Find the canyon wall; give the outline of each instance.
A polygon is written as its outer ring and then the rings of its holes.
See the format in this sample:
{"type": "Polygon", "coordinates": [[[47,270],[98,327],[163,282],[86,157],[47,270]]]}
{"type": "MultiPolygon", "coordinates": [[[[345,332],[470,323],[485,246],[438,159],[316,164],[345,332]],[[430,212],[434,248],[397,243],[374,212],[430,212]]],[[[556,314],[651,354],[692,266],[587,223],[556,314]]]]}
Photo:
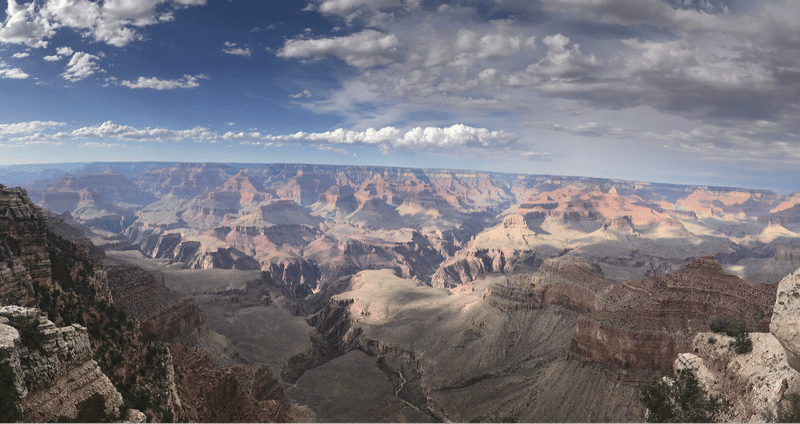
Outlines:
{"type": "Polygon", "coordinates": [[[19,410],[18,420],[29,422],[44,422],[53,421],[60,417],[76,419],[80,403],[99,393],[105,401],[104,413],[111,417],[117,416],[122,402],[122,396],[92,358],[92,351],[86,327],[75,324],[67,327],[57,327],[36,309],[13,306],[2,306],[0,310],[0,351],[3,357],[2,366],[9,366],[13,374],[13,390],[5,389],[4,396],[15,395],[19,410]]]}

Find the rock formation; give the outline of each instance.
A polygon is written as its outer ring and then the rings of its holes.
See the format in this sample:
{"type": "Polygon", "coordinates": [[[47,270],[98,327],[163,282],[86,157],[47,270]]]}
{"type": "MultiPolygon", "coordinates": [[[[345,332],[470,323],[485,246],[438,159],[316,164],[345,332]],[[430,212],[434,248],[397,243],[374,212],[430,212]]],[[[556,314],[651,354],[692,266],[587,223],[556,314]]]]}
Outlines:
{"type": "Polygon", "coordinates": [[[772,321],[770,325],[770,331],[785,349],[787,362],[795,370],[800,371],[800,269],[785,277],[779,282],[777,290],[777,297],[774,304],[773,315],[772,321]]]}
{"type": "Polygon", "coordinates": [[[24,189],[6,188],[0,184],[0,303],[23,305],[32,303],[34,294],[34,285],[50,286],[50,263],[47,250],[46,239],[47,217],[41,209],[33,206],[24,189]]]}
{"type": "Polygon", "coordinates": [[[763,331],[768,328],[772,314],[770,306],[774,303],[775,286],[767,284],[754,285],[724,272],[720,264],[712,256],[704,256],[691,262],[683,269],[674,273],[654,276],[646,280],[627,282],[617,291],[603,291],[604,297],[603,307],[580,319],[573,340],[573,350],[595,361],[614,363],[624,368],[638,368],[656,370],[668,370],[679,353],[689,351],[694,334],[707,329],[710,317],[721,315],[736,317],[741,311],[763,331]]]}
{"type": "Polygon", "coordinates": [[[745,354],[736,354],[729,346],[732,338],[725,335],[705,332],[696,334],[691,345],[691,353],[682,353],[675,359],[674,370],[690,369],[709,394],[723,397],[730,402],[730,411],[724,418],[724,422],[774,422],[780,418],[783,413],[791,408],[789,398],[797,395],[800,384],[797,373],[788,367],[783,349],[777,339],[768,333],[752,333],[753,351],[745,354]]]}
{"type": "Polygon", "coordinates": [[[166,342],[175,342],[180,341],[191,343],[194,339],[207,330],[205,315],[201,312],[191,297],[180,294],[165,287],[163,281],[158,281],[148,272],[138,267],[132,266],[119,266],[110,268],[107,272],[109,285],[115,306],[140,322],[140,330],[146,334],[154,334],[158,340],[166,342]]]}
{"type": "Polygon", "coordinates": [[[13,373],[14,387],[5,389],[4,396],[14,395],[20,411],[20,420],[30,422],[43,422],[52,421],[62,416],[74,419],[78,413],[79,405],[98,393],[104,400],[104,413],[111,417],[117,416],[122,402],[122,396],[92,358],[92,351],[86,327],[75,324],[67,327],[57,327],[36,309],[13,306],[2,306],[0,310],[0,349],[3,359],[2,364],[10,366],[13,373]]]}
{"type": "MultiPolygon", "coordinates": [[[[96,164],[54,183],[36,185],[42,204],[70,212],[50,219],[55,231],[41,238],[21,238],[27,246],[15,246],[19,231],[35,234],[37,208],[27,209],[23,191],[6,190],[0,205],[0,236],[9,240],[0,257],[0,296],[31,305],[38,301],[57,325],[86,324],[97,361],[115,384],[138,380],[121,394],[133,400],[148,386],[166,394],[141,410],[150,418],[256,420],[270,414],[287,419],[283,395],[312,409],[319,407],[303,392],[311,382],[342,375],[341,366],[365,367],[363,375],[383,391],[373,402],[390,402],[392,411],[418,410],[420,420],[488,420],[512,415],[521,420],[640,420],[635,400],[636,378],[669,368],[713,315],[745,313],[764,330],[769,324],[775,286],[756,286],[723,272],[713,253],[728,270],[746,278],[791,265],[800,234],[794,220],[796,198],[765,191],[582,178],[399,168],[277,164],[163,164],[96,164]],[[148,269],[92,264],[87,258],[101,259],[102,252],[92,252],[88,238],[108,249],[137,249],[145,256],[128,259],[148,269]],[[142,379],[112,365],[124,354],[148,371],[142,379]],[[132,337],[121,312],[138,322],[138,329],[158,339],[132,337]],[[71,218],[87,227],[83,234],[69,230],[71,218]],[[232,366],[240,361],[262,362],[266,365],[232,366]],[[285,381],[278,383],[271,372],[280,370],[285,381]],[[498,395],[494,404],[484,398],[489,391],[498,395]],[[190,291],[197,300],[168,289],[190,291]],[[92,303],[104,300],[115,303],[113,308],[92,303]]],[[[379,408],[364,406],[370,417],[381,417],[379,408]]],[[[129,257],[109,250],[108,260],[129,257]]],[[[332,417],[318,410],[307,419],[332,417]]]]}

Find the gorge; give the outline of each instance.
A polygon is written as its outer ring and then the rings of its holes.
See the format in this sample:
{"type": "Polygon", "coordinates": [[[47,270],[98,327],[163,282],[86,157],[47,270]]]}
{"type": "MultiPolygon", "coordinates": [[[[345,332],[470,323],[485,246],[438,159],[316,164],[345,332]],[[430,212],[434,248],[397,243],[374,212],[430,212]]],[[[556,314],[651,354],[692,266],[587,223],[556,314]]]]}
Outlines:
{"type": "Polygon", "coordinates": [[[670,370],[680,354],[693,352],[712,317],[744,315],[757,332],[769,332],[780,280],[800,266],[800,197],[763,190],[677,185],[572,177],[373,167],[277,164],[93,163],[60,178],[49,177],[0,192],[0,332],[16,389],[11,418],[30,421],[76,418],[100,393],[106,417],[164,421],[498,421],[643,421],[646,413],[637,398],[637,387],[654,375],[670,370]],[[93,382],[71,399],[53,399],[75,372],[93,382]]]}

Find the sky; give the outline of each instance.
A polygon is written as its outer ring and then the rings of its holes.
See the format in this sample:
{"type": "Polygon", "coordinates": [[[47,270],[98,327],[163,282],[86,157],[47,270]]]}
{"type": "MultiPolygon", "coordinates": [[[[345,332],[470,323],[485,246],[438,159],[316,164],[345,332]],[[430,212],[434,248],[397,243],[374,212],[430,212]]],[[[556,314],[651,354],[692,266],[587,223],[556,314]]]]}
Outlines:
{"type": "Polygon", "coordinates": [[[569,175],[642,181],[771,189],[786,193],[800,190],[800,4],[795,0],[308,0],[285,1],[253,0],[9,0],[0,2],[0,165],[98,161],[147,161],[308,163],[464,169],[513,173],[569,175]]]}

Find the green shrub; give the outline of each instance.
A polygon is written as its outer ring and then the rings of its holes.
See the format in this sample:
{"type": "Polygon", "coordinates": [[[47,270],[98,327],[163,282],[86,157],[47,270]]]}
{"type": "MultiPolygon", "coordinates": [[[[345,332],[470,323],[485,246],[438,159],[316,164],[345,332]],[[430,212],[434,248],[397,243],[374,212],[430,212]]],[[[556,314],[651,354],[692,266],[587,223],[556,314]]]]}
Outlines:
{"type": "MultiPolygon", "coordinates": [[[[723,333],[735,339],[730,345],[737,354],[742,354],[752,352],[752,341],[749,334],[753,326],[747,319],[743,311],[738,317],[732,318],[726,315],[720,315],[712,317],[709,321],[709,326],[712,331],[718,333],[723,333]]],[[[711,336],[708,343],[713,344],[716,340],[715,338],[713,343],[711,336]]]]}
{"type": "Polygon", "coordinates": [[[711,317],[709,321],[709,326],[712,332],[719,333],[725,333],[727,328],[731,321],[731,317],[724,315],[716,315],[718,316],[711,317]]]}
{"type": "Polygon", "coordinates": [[[648,409],[647,422],[715,422],[730,409],[730,405],[727,400],[717,396],[709,395],[700,384],[692,371],[684,369],[676,375],[672,374],[666,379],[656,376],[642,386],[639,398],[640,402],[648,409]]]}
{"type": "Polygon", "coordinates": [[[734,351],[738,354],[742,354],[751,352],[753,347],[752,341],[749,334],[751,327],[743,311],[740,315],[729,324],[726,330],[727,335],[735,338],[733,343],[734,351]]]}
{"type": "Polygon", "coordinates": [[[734,351],[738,354],[743,354],[752,352],[753,348],[753,343],[748,333],[746,335],[736,338],[733,343],[734,351]]]}

